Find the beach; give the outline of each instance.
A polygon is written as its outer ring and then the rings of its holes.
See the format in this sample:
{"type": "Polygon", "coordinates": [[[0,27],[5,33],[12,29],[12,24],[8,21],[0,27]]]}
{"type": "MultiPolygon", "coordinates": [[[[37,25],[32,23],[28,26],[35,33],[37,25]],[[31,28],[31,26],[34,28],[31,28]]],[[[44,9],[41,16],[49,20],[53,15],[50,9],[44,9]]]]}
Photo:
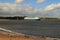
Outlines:
{"type": "Polygon", "coordinates": [[[1,34],[0,35],[0,40],[38,40],[35,38],[26,37],[20,36],[12,36],[1,34]]]}
{"type": "Polygon", "coordinates": [[[0,40],[60,40],[59,38],[55,38],[45,37],[39,37],[41,38],[37,37],[37,38],[32,37],[20,36],[15,35],[17,36],[12,36],[8,35],[0,34],[0,40]]]}

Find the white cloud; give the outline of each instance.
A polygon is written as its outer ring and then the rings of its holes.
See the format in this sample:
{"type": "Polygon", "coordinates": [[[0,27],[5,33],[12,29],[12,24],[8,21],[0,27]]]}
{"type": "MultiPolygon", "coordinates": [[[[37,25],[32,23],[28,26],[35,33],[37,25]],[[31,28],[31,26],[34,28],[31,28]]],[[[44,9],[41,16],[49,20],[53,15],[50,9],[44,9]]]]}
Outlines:
{"type": "Polygon", "coordinates": [[[56,4],[52,4],[46,7],[45,10],[47,11],[52,10],[56,8],[60,7],[60,3],[56,4]]]}
{"type": "Polygon", "coordinates": [[[22,15],[26,14],[27,15],[35,13],[37,10],[35,10],[35,8],[31,5],[29,4],[25,6],[13,4],[5,3],[0,3],[0,11],[1,9],[0,13],[2,10],[2,13],[9,12],[10,14],[8,15],[12,14],[17,15],[24,14],[22,15]],[[17,13],[16,14],[16,12],[17,12],[17,13]]]}
{"type": "Polygon", "coordinates": [[[41,17],[45,17],[52,18],[60,18],[60,3],[56,4],[53,4],[46,6],[42,12],[42,13],[41,17]]]}
{"type": "MultiPolygon", "coordinates": [[[[1,9],[0,13],[1,11],[3,14],[2,15],[7,15],[7,14],[12,16],[17,15],[25,15],[32,16],[36,16],[36,12],[37,14],[39,13],[40,13],[41,10],[37,8],[35,8],[30,4],[24,6],[20,5],[13,4],[5,3],[1,3],[0,6],[0,11],[1,9]],[[38,13],[37,13],[37,12],[38,12],[38,13]]],[[[1,13],[0,14],[1,16],[1,13]]]]}
{"type": "Polygon", "coordinates": [[[24,10],[29,14],[33,13],[33,6],[31,4],[27,4],[29,5],[26,5],[24,10]]]}
{"type": "Polygon", "coordinates": [[[25,1],[27,0],[15,0],[15,3],[20,3],[25,1]]]}
{"type": "Polygon", "coordinates": [[[1,9],[5,11],[8,10],[9,11],[14,8],[15,8],[15,4],[5,3],[0,3],[0,8],[1,6],[0,10],[1,9]]]}
{"type": "Polygon", "coordinates": [[[10,16],[14,16],[14,15],[23,15],[24,17],[26,14],[27,16],[39,16],[39,17],[60,17],[60,9],[59,8],[60,8],[60,3],[57,4],[52,4],[44,8],[34,8],[31,4],[25,5],[25,6],[22,6],[21,4],[20,5],[16,5],[16,4],[10,4],[10,3],[0,3],[0,15],[3,15],[3,16],[6,15],[7,16],[8,15],[9,16],[10,15],[10,16]],[[58,9],[59,9],[59,10],[58,9]]]}
{"type": "Polygon", "coordinates": [[[41,3],[45,1],[46,0],[37,0],[37,3],[41,3]]]}

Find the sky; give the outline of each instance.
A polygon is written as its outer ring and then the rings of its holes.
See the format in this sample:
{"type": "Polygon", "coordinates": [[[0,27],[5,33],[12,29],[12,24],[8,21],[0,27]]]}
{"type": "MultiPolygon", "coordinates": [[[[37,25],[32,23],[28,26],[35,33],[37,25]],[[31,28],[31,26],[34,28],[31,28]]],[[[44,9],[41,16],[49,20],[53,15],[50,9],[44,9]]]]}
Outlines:
{"type": "Polygon", "coordinates": [[[43,17],[56,18],[60,18],[60,0],[0,0],[0,16],[26,16],[39,17],[43,17]]]}

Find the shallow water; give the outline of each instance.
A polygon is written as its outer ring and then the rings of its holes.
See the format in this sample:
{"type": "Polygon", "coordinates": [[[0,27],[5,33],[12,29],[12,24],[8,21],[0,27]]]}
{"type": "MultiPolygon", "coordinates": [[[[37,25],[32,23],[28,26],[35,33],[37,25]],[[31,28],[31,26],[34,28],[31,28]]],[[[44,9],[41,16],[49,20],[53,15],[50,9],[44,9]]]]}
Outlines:
{"type": "Polygon", "coordinates": [[[19,21],[15,20],[10,20],[8,21],[0,21],[0,27],[11,30],[16,32],[25,34],[29,35],[38,36],[45,36],[56,37],[60,37],[60,21],[42,21],[30,20],[17,20],[19,21]]]}

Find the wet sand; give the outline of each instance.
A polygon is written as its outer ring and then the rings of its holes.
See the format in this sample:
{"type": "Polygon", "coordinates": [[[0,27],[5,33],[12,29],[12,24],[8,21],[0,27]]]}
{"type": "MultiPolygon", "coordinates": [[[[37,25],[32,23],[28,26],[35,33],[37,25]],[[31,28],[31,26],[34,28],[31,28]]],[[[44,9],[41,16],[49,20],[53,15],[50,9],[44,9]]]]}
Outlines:
{"type": "Polygon", "coordinates": [[[29,37],[17,36],[12,36],[8,35],[0,34],[0,40],[38,40],[35,38],[29,37]]]}
{"type": "Polygon", "coordinates": [[[12,36],[8,35],[0,34],[0,40],[60,40],[59,38],[55,38],[45,37],[40,38],[42,37],[39,38],[37,37],[38,38],[31,37],[19,36],[12,36]]]}

